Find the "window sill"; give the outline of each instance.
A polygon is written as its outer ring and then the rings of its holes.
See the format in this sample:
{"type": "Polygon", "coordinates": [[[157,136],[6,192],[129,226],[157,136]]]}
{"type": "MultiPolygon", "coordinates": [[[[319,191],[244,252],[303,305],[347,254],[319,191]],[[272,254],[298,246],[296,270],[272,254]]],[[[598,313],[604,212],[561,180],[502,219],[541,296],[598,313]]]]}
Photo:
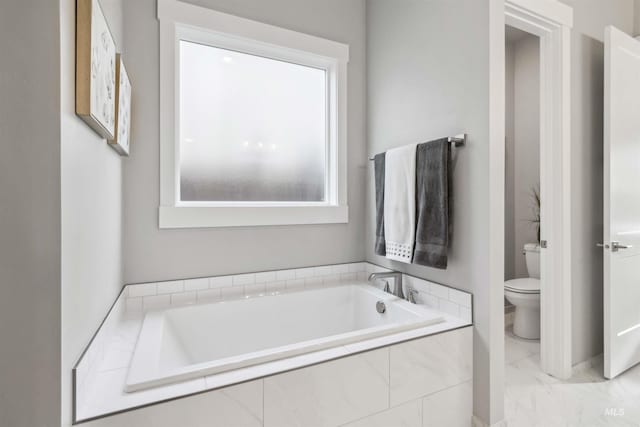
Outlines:
{"type": "Polygon", "coordinates": [[[159,228],[163,229],[176,228],[205,228],[228,227],[271,226],[317,224],[348,223],[348,206],[289,206],[285,207],[275,206],[253,207],[188,207],[160,206],[159,211],[159,228]]]}

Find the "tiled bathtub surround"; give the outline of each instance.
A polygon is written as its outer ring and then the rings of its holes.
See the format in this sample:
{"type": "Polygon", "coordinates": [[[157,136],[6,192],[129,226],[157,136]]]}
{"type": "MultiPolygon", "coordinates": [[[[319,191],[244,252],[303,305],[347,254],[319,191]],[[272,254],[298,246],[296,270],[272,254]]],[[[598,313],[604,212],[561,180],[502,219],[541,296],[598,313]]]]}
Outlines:
{"type": "MultiPolygon", "coordinates": [[[[227,299],[258,296],[334,285],[342,283],[366,280],[368,274],[367,269],[368,263],[356,263],[303,268],[204,278],[191,279],[175,281],[127,285],[125,289],[126,308],[128,312],[145,311],[176,305],[203,303],[227,299]]],[[[372,272],[375,267],[368,267],[372,272]]],[[[381,267],[374,270],[381,271],[381,267]]]]}
{"type": "MultiPolygon", "coordinates": [[[[223,387],[220,391],[214,391],[204,394],[220,396],[223,402],[236,386],[225,387],[230,384],[249,381],[292,369],[302,368],[300,372],[310,369],[304,366],[338,358],[348,358],[350,354],[392,344],[386,337],[291,358],[253,367],[134,393],[123,393],[123,387],[145,311],[178,305],[207,303],[221,300],[268,295],[367,280],[369,273],[389,270],[367,263],[347,264],[173,281],[131,285],[126,286],[100,329],[75,369],[76,419],[81,420],[161,401],[223,387]]],[[[425,331],[406,331],[399,342],[471,324],[471,294],[405,275],[405,290],[414,289],[418,291],[416,301],[446,313],[447,322],[425,331]]],[[[418,399],[418,395],[410,394],[390,403],[394,411],[403,399],[418,399]]],[[[199,396],[182,399],[186,408],[194,402],[207,400],[199,396]]],[[[166,405],[183,405],[173,402],[157,406],[160,414],[166,405]]],[[[444,381],[444,388],[453,386],[452,380],[444,381]]],[[[453,352],[450,347],[442,358],[446,359],[453,352]]],[[[422,409],[422,405],[414,402],[408,406],[422,409]]],[[[385,415],[380,414],[380,420],[385,420],[385,415]]],[[[265,388],[269,380],[264,379],[265,388]]],[[[392,380],[388,387],[394,387],[392,380]]]]}
{"type": "MultiPolygon", "coordinates": [[[[366,280],[371,273],[390,270],[371,264],[363,262],[355,263],[303,268],[214,277],[128,285],[123,293],[127,312],[142,312],[171,306],[204,303],[229,299],[261,296],[321,287],[366,280]]],[[[416,298],[417,302],[471,322],[471,294],[411,276],[403,275],[405,295],[410,288],[418,291],[416,298]]]]}
{"type": "Polygon", "coordinates": [[[204,425],[274,427],[303,426],[332,427],[342,426],[357,427],[372,426],[417,427],[438,426],[459,427],[471,425],[472,328],[467,327],[452,331],[342,358],[328,362],[205,393],[104,418],[87,423],[93,427],[113,427],[127,425],[165,427],[180,425],[204,425]],[[415,348],[424,348],[430,351],[415,357],[415,348]],[[442,359],[449,359],[446,369],[442,369],[442,359]],[[455,349],[452,357],[450,350],[455,349]]]}

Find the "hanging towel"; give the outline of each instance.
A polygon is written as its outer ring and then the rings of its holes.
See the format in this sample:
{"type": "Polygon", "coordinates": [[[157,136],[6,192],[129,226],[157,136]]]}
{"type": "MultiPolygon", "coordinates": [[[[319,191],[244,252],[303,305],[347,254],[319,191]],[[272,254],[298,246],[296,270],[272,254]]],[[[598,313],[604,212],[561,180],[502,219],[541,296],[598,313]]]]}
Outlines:
{"type": "Polygon", "coordinates": [[[451,147],[448,139],[445,138],[418,145],[416,157],[417,186],[416,190],[417,206],[416,242],[413,263],[446,270],[450,232],[451,204],[451,187],[450,183],[451,157],[451,147]]]}
{"type": "Polygon", "coordinates": [[[374,160],[375,182],[376,212],[376,227],[375,254],[385,256],[386,254],[385,236],[384,229],[384,197],[385,175],[385,153],[375,155],[374,160]]]}
{"type": "Polygon", "coordinates": [[[416,144],[413,144],[390,150],[386,154],[385,167],[384,229],[386,248],[386,258],[407,263],[411,263],[413,254],[415,238],[416,196],[415,190],[416,184],[416,144]]]}

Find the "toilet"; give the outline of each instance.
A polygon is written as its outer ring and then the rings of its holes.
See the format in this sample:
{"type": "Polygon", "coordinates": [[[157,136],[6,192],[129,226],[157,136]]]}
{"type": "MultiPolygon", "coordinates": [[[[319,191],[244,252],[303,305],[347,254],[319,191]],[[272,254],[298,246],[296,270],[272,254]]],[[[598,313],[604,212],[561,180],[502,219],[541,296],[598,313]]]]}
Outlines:
{"type": "Polygon", "coordinates": [[[526,264],[529,277],[510,280],[506,281],[504,285],[506,299],[515,306],[515,314],[513,327],[513,331],[516,336],[527,339],[540,339],[540,245],[533,243],[524,245],[524,253],[526,260],[526,264]]]}

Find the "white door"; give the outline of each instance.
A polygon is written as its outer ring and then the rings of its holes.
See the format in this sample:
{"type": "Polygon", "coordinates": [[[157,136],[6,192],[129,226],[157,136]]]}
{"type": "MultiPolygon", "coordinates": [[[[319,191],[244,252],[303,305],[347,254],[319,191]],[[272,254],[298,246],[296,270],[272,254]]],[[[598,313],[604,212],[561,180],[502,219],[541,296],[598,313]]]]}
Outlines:
{"type": "Polygon", "coordinates": [[[610,25],[605,31],[604,141],[604,346],[604,376],[612,378],[640,362],[640,42],[610,25]]]}

